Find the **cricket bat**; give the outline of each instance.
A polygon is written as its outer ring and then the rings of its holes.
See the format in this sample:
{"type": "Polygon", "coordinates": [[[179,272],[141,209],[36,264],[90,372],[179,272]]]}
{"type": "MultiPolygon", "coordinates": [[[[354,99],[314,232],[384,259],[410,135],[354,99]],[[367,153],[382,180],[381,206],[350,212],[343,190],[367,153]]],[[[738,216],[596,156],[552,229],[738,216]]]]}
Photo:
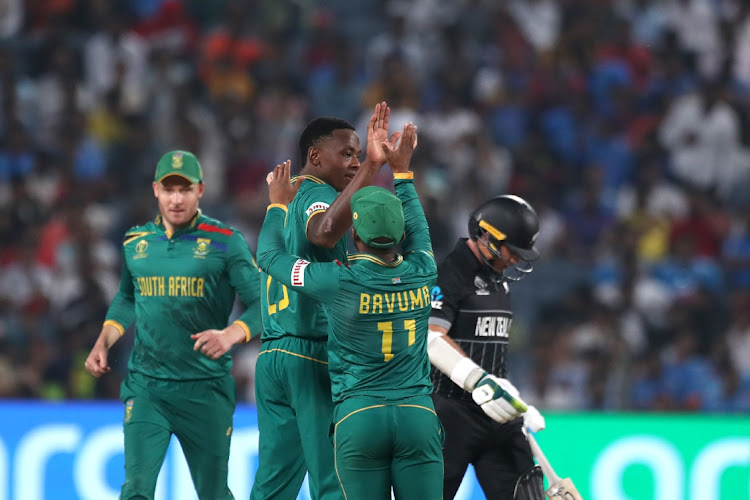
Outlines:
{"type": "Polygon", "coordinates": [[[534,437],[532,431],[527,432],[528,441],[533,454],[549,483],[549,488],[545,491],[549,500],[583,500],[570,478],[561,479],[556,473],[542,451],[534,437]]]}

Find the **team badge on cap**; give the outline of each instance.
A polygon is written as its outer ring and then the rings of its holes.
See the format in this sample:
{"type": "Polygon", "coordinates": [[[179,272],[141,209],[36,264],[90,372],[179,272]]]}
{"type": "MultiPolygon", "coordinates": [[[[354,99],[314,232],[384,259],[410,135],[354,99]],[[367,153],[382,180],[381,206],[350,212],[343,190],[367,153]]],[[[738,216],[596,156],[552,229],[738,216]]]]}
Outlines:
{"type": "Polygon", "coordinates": [[[192,153],[185,151],[171,151],[166,153],[162,156],[157,164],[154,180],[156,182],[160,182],[166,177],[170,175],[177,175],[186,179],[195,184],[202,182],[202,170],[198,161],[192,153]]]}
{"type": "Polygon", "coordinates": [[[181,169],[183,165],[183,157],[182,153],[174,153],[172,156],[172,162],[171,164],[173,168],[177,169],[181,169]]]}

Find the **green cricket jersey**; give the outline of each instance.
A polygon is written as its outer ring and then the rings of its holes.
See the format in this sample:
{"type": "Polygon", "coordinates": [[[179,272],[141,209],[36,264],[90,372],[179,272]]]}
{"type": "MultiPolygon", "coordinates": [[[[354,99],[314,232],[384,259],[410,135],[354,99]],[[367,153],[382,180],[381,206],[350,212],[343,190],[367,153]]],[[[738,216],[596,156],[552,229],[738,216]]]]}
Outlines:
{"type": "Polygon", "coordinates": [[[130,371],[161,379],[184,380],[213,378],[229,373],[232,361],[229,352],[216,361],[193,349],[194,341],[189,336],[208,329],[222,329],[226,327],[237,293],[248,308],[237,321],[246,331],[246,339],[262,330],[259,313],[259,272],[247,243],[238,231],[199,212],[189,226],[168,236],[159,216],[153,221],[129,230],[123,240],[123,263],[119,290],[108,310],[105,323],[115,325],[122,332],[135,321],[134,347],[128,365],[130,371]]]}
{"type": "Polygon", "coordinates": [[[285,213],[280,206],[270,207],[262,228],[258,247],[259,267],[293,290],[322,301],[331,323],[329,342],[329,367],[334,402],[340,402],[351,396],[366,396],[394,400],[417,395],[431,394],[430,364],[426,348],[429,316],[431,310],[430,291],[436,282],[437,274],[427,223],[410,175],[400,174],[395,181],[396,193],[403,203],[406,237],[402,244],[404,255],[389,263],[369,254],[349,255],[349,265],[341,262],[312,263],[285,250],[282,232],[285,213]]]}
{"type": "MultiPolygon", "coordinates": [[[[308,296],[290,291],[287,285],[272,278],[269,274],[261,272],[261,311],[264,329],[261,338],[264,341],[285,336],[292,336],[317,340],[326,339],[328,335],[328,318],[320,303],[308,296]]],[[[306,236],[307,225],[311,217],[327,209],[337,197],[338,193],[333,187],[314,176],[305,175],[293,178],[293,183],[305,178],[294,199],[289,205],[287,218],[281,224],[285,226],[284,237],[285,248],[291,253],[313,262],[329,262],[337,259],[346,263],[347,253],[346,237],[342,238],[332,249],[322,248],[310,242],[306,236]]]]}

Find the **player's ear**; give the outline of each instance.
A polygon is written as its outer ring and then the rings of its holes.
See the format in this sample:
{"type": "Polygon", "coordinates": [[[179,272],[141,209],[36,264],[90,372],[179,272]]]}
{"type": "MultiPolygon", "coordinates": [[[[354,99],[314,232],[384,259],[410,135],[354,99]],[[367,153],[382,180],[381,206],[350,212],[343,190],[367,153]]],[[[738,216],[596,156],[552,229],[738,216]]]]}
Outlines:
{"type": "Polygon", "coordinates": [[[152,186],[153,188],[154,195],[157,199],[159,195],[159,186],[157,182],[153,182],[152,186]]]}
{"type": "Polygon", "coordinates": [[[205,187],[203,182],[200,182],[198,185],[198,198],[201,198],[203,195],[205,187]]]}
{"type": "Polygon", "coordinates": [[[311,165],[318,166],[320,162],[319,157],[319,153],[317,149],[315,147],[311,146],[308,151],[308,160],[311,165]]]}

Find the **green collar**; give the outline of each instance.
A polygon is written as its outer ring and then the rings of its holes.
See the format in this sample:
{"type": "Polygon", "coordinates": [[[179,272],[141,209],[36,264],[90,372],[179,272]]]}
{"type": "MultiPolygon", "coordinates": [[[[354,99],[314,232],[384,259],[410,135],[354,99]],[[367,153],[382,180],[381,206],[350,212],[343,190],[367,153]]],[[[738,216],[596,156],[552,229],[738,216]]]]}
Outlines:
{"type": "Polygon", "coordinates": [[[403,256],[399,254],[396,254],[396,259],[391,262],[386,262],[380,258],[375,256],[371,254],[363,253],[356,253],[358,254],[349,255],[348,258],[349,261],[368,261],[376,264],[382,266],[391,268],[397,266],[403,262],[403,256]]]}
{"type": "Polygon", "coordinates": [[[293,183],[301,179],[307,180],[317,184],[326,184],[326,182],[319,178],[315,176],[308,174],[304,174],[300,175],[294,176],[290,179],[293,183]]]}

